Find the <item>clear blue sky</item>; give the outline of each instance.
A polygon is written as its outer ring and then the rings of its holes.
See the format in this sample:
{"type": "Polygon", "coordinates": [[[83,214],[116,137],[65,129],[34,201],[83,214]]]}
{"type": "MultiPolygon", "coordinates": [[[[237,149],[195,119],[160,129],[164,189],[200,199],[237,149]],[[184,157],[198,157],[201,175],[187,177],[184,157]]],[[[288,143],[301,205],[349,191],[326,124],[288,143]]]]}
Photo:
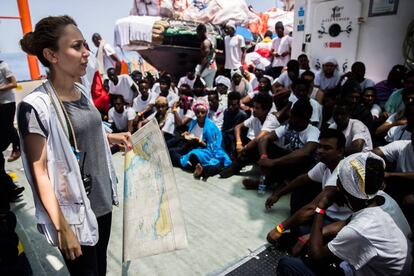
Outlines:
{"type": "MultiPolygon", "coordinates": [[[[33,27],[41,18],[51,15],[60,15],[67,14],[73,17],[79,26],[90,46],[93,47],[91,40],[91,35],[95,32],[99,32],[107,41],[112,42],[113,38],[113,27],[116,20],[122,17],[127,16],[132,5],[133,0],[38,0],[29,0],[33,27]]],[[[21,26],[19,20],[0,20],[0,52],[7,53],[16,52],[20,51],[19,41],[22,36],[21,26]]],[[[18,16],[17,0],[0,0],[0,16],[18,16]]],[[[276,5],[277,0],[247,0],[246,2],[254,7],[257,11],[263,11],[271,7],[276,5]]]]}

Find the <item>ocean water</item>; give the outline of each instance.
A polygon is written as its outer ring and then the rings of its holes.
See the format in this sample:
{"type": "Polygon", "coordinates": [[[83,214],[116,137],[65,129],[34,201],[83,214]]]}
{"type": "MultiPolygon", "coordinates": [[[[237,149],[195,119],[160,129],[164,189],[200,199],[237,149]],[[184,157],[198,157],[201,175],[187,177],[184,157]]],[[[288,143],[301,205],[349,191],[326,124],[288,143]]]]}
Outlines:
{"type": "MultiPolygon", "coordinates": [[[[9,66],[10,70],[14,73],[14,77],[15,76],[17,81],[22,81],[31,80],[30,75],[26,54],[22,52],[18,52],[14,53],[0,53],[0,60],[2,60],[6,62],[9,66]]],[[[43,76],[46,72],[45,68],[39,63],[40,71],[43,76]]]]}

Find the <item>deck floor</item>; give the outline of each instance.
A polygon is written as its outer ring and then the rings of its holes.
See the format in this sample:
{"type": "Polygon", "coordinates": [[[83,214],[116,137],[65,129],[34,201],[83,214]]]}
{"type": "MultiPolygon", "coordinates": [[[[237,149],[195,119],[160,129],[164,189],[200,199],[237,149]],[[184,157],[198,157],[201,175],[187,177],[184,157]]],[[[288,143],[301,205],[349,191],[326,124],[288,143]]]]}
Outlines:
{"type": "MultiPolygon", "coordinates": [[[[222,269],[247,255],[261,246],[266,242],[266,235],[271,228],[287,216],[289,211],[289,197],[284,197],[275,205],[271,211],[265,211],[264,204],[267,196],[259,197],[255,191],[248,191],[242,188],[241,181],[247,175],[254,175],[254,170],[249,167],[244,172],[245,176],[236,176],[226,179],[211,177],[206,181],[194,180],[192,175],[179,169],[174,169],[177,184],[188,237],[189,247],[184,250],[143,258],[133,261],[127,266],[121,264],[122,248],[122,208],[114,206],[111,237],[108,252],[108,275],[121,275],[122,269],[128,275],[206,275],[222,269]]],[[[43,236],[37,232],[34,215],[34,207],[30,188],[27,183],[20,160],[13,163],[7,163],[6,168],[10,171],[17,173],[19,183],[26,187],[23,201],[16,204],[12,207],[18,219],[17,231],[23,243],[35,275],[68,275],[62,259],[57,249],[49,246],[43,236]]],[[[121,197],[122,207],[123,176],[123,156],[119,153],[114,156],[114,161],[119,180],[118,191],[121,197]]],[[[4,152],[7,157],[9,152],[4,152]]]]}

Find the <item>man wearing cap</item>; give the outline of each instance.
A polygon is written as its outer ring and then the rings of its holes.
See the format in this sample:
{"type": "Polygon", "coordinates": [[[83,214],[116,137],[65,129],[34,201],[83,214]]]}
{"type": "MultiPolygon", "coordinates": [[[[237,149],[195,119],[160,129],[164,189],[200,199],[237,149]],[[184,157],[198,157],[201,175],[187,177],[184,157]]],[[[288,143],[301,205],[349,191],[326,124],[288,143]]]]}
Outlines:
{"type": "Polygon", "coordinates": [[[224,39],[225,49],[225,65],[224,67],[226,71],[226,76],[230,76],[230,71],[240,69],[245,62],[246,46],[244,38],[240,35],[236,34],[236,27],[235,22],[230,20],[226,25],[225,29],[226,35],[224,39]]]}
{"type": "Polygon", "coordinates": [[[411,243],[402,227],[406,223],[400,209],[387,210],[386,199],[379,191],[383,181],[385,164],[380,157],[370,152],[353,154],[344,160],[337,166],[338,173],[337,184],[340,194],[344,199],[347,206],[354,212],[350,219],[323,227],[326,210],[334,201],[334,197],[330,196],[321,197],[315,210],[315,214],[309,242],[310,258],[306,265],[300,258],[285,257],[281,258],[277,269],[278,275],[337,275],[345,270],[347,275],[410,275],[411,257],[411,243]],[[324,239],[335,234],[335,238],[324,245],[324,239]],[[328,265],[336,262],[335,268],[328,265]]]}
{"type": "Polygon", "coordinates": [[[272,40],[271,56],[272,62],[272,76],[274,79],[278,78],[281,73],[283,69],[287,64],[290,58],[290,51],[291,53],[290,45],[290,41],[289,36],[284,36],[284,27],[282,22],[278,21],[275,25],[275,29],[277,37],[272,40]]]}

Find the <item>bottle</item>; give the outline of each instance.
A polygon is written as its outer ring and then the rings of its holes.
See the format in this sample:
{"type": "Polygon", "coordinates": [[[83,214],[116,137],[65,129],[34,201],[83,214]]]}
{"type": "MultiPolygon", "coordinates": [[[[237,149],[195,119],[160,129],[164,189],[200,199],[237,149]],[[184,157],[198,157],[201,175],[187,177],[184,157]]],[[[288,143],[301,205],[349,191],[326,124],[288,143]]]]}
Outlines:
{"type": "Polygon", "coordinates": [[[266,192],[265,175],[261,175],[260,178],[258,189],[258,195],[264,195],[266,192]]]}

